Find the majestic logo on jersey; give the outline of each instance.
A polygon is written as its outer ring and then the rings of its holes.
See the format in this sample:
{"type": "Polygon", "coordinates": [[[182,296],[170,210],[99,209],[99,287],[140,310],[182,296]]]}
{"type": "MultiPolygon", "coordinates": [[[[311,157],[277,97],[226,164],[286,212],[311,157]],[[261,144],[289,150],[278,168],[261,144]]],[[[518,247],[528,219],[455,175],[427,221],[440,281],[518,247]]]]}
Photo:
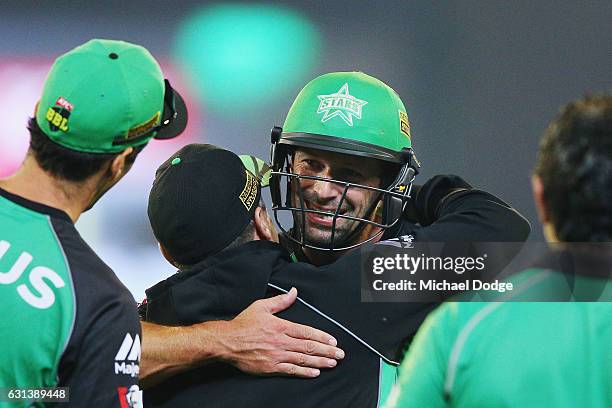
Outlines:
{"type": "MultiPolygon", "coordinates": [[[[46,309],[52,306],[55,301],[55,293],[48,284],[49,282],[58,289],[64,287],[65,283],[59,275],[54,271],[47,267],[39,265],[31,269],[28,276],[29,284],[36,290],[36,294],[24,283],[17,286],[16,290],[23,300],[33,307],[40,309],[46,309]]],[[[7,272],[1,261],[11,246],[9,242],[0,239],[0,284],[9,285],[19,280],[23,273],[30,265],[34,258],[30,253],[23,251],[7,272]]]]}
{"type": "Polygon", "coordinates": [[[115,357],[114,370],[115,368],[115,374],[120,374],[129,375],[132,377],[136,377],[139,373],[139,365],[141,349],[140,339],[138,333],[133,340],[131,334],[127,333],[115,357]]]}
{"type": "Polygon", "coordinates": [[[118,387],[117,390],[120,404],[120,408],[142,408],[143,406],[142,392],[137,385],[133,385],[129,387],[118,387]]]}
{"type": "Polygon", "coordinates": [[[362,107],[368,103],[367,101],[358,99],[350,94],[348,83],[345,83],[338,91],[338,92],[326,95],[317,95],[320,102],[317,112],[318,114],[325,113],[321,120],[322,124],[335,117],[338,117],[344,121],[348,126],[353,126],[353,116],[358,119],[361,119],[362,113],[362,107]]]}

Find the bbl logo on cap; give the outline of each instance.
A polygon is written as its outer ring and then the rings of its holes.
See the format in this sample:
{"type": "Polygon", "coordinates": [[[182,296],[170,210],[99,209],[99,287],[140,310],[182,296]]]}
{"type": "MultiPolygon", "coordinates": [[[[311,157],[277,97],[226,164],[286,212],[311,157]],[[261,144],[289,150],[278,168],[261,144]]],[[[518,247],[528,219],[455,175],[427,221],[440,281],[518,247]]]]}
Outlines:
{"type": "Polygon", "coordinates": [[[362,111],[362,107],[368,103],[367,101],[358,99],[349,93],[349,87],[347,82],[335,93],[324,95],[317,95],[320,102],[317,113],[325,113],[321,121],[323,123],[337,116],[343,120],[348,126],[353,126],[353,116],[361,120],[362,111]]]}
{"type": "Polygon", "coordinates": [[[68,121],[71,113],[74,107],[74,105],[64,98],[60,96],[57,100],[54,106],[49,108],[46,114],[46,118],[49,123],[50,131],[57,131],[58,129],[64,132],[68,132],[68,121]]]}

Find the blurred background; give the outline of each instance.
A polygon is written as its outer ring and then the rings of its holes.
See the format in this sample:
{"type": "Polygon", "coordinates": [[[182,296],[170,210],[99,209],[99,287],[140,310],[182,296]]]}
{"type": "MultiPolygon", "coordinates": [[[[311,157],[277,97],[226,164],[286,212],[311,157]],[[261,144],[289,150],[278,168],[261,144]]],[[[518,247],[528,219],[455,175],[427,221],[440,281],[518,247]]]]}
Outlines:
{"type": "Polygon", "coordinates": [[[146,217],[147,198],[156,167],[183,144],[203,141],[268,159],[269,131],[273,125],[281,125],[294,97],[307,81],[324,72],[359,69],[384,81],[400,93],[410,116],[414,147],[422,164],[421,183],[435,174],[457,173],[474,185],[494,193],[521,211],[534,225],[531,240],[543,241],[531,197],[529,178],[540,136],[560,106],[589,92],[612,91],[612,2],[608,1],[429,1],[288,1],[280,3],[143,0],[91,2],[2,1],[0,5],[0,125],[0,177],[9,176],[20,163],[28,146],[27,117],[31,116],[47,71],[56,56],[92,38],[120,39],[144,45],[158,58],[167,77],[185,97],[190,110],[190,122],[185,135],[173,141],[153,142],[143,151],[130,174],[77,222],[77,227],[98,254],[113,268],[138,301],[144,297],[144,290],[176,271],[160,256],[146,217]]]}

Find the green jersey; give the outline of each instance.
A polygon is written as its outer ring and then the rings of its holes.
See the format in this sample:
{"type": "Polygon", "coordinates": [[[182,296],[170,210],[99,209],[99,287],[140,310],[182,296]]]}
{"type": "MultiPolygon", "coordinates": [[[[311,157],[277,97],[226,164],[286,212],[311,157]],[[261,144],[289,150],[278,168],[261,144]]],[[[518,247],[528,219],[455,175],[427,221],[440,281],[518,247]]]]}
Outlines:
{"type": "MultiPolygon", "coordinates": [[[[44,387],[69,387],[69,402],[76,406],[128,406],[128,400],[136,401],[140,351],[140,327],[133,298],[112,272],[82,240],[69,217],[62,211],[33,202],[0,189],[0,339],[3,355],[0,359],[0,387],[5,395],[10,390],[28,390],[44,387]]],[[[0,406],[30,406],[38,403],[25,394],[25,398],[9,400],[6,395],[0,396],[0,406]]]]}
{"type": "Polygon", "coordinates": [[[546,263],[558,265],[558,254],[550,253],[540,266],[523,272],[510,279],[516,288],[506,302],[456,302],[443,304],[426,319],[409,350],[400,370],[399,384],[394,390],[386,407],[522,407],[578,407],[603,408],[612,406],[612,282],[610,278],[612,263],[610,256],[576,256],[573,260],[570,273],[549,268],[546,263]],[[574,301],[564,302],[530,302],[521,300],[535,300],[550,295],[552,287],[556,294],[571,295],[574,301]],[[600,302],[577,302],[587,294],[596,294],[600,302]]]}
{"type": "Polygon", "coordinates": [[[0,331],[4,334],[0,339],[0,346],[5,356],[0,363],[0,387],[28,386],[32,388],[57,386],[58,366],[73,327],[75,318],[75,306],[73,296],[73,286],[68,264],[48,216],[22,207],[0,196],[0,302],[2,309],[0,320],[0,331]]]}

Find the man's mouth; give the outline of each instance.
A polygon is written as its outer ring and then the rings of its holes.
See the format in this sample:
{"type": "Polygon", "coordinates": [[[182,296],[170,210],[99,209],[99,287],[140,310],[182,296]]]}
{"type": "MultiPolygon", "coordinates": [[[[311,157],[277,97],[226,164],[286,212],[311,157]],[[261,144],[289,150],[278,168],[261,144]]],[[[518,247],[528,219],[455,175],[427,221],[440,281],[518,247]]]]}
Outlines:
{"type": "MultiPolygon", "coordinates": [[[[306,212],[306,217],[309,222],[321,225],[321,226],[330,227],[333,225],[333,216],[329,215],[324,215],[310,212],[306,212]]],[[[334,214],[336,211],[337,207],[328,207],[320,206],[307,200],[304,200],[305,208],[312,210],[327,212],[334,214]]],[[[348,211],[345,209],[341,209],[338,214],[340,215],[345,213],[348,211]]],[[[336,220],[336,225],[338,222],[336,220]]]]}

